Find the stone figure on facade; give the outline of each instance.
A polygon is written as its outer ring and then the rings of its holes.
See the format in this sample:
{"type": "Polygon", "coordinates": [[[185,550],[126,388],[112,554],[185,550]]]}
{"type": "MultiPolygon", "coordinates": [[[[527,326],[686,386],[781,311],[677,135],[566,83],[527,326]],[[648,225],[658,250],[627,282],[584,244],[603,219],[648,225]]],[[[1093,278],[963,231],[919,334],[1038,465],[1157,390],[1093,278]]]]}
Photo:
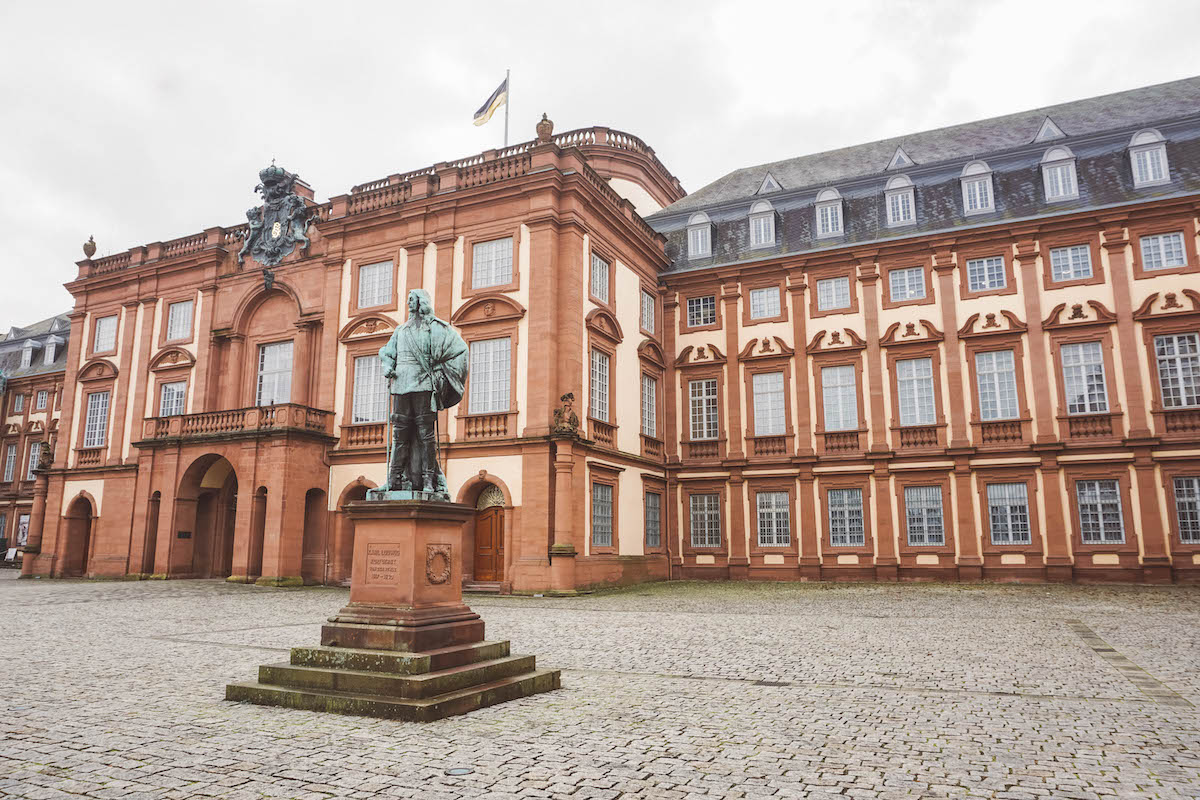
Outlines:
{"type": "Polygon", "coordinates": [[[379,352],[384,375],[389,383],[391,435],[387,482],[380,492],[408,491],[439,495],[448,500],[445,478],[438,464],[436,420],[437,412],[457,405],[461,401],[468,368],[468,346],[451,325],[435,316],[429,294],[421,288],[408,293],[408,318],[404,324],[396,328],[388,342],[379,352]]]}
{"type": "Polygon", "coordinates": [[[554,410],[553,419],[553,432],[557,434],[579,435],[580,420],[574,409],[574,392],[568,392],[560,397],[562,405],[554,410]]]}
{"type": "Polygon", "coordinates": [[[276,266],[298,247],[305,248],[311,243],[306,233],[312,217],[312,210],[294,190],[298,176],[273,164],[259,172],[260,182],[254,191],[262,193],[264,204],[247,211],[248,229],[243,245],[237,256],[240,265],[248,254],[264,267],[276,266]]]}

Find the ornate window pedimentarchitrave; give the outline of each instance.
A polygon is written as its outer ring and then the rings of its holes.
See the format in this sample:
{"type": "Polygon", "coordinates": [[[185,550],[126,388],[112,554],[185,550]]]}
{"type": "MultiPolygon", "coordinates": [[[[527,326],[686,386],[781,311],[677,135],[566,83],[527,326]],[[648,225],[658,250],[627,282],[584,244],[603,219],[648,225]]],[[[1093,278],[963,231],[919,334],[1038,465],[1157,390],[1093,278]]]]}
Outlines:
{"type": "Polygon", "coordinates": [[[694,367],[708,367],[725,364],[727,360],[724,354],[716,347],[710,344],[697,347],[689,345],[682,350],[673,365],[678,369],[686,369],[694,367]]]}
{"type": "Polygon", "coordinates": [[[366,313],[358,316],[351,320],[339,331],[338,338],[340,342],[345,342],[350,340],[359,341],[377,339],[384,340],[389,337],[397,325],[395,321],[383,315],[375,313],[366,313]]]}
{"type": "Polygon", "coordinates": [[[879,342],[882,347],[891,347],[935,343],[940,343],[944,338],[943,333],[927,320],[921,318],[918,323],[892,323],[879,342]],[[924,333],[918,330],[918,325],[923,329],[924,333]]]}
{"type": "Polygon", "coordinates": [[[118,371],[116,366],[111,362],[102,358],[97,358],[90,361],[83,366],[79,371],[76,380],[81,382],[98,381],[110,381],[116,378],[118,371]]]}
{"type": "Polygon", "coordinates": [[[605,308],[595,308],[585,317],[585,326],[589,330],[614,344],[620,344],[623,340],[623,333],[619,323],[614,315],[605,308]]]}
{"type": "Polygon", "coordinates": [[[481,491],[476,502],[476,510],[481,511],[491,507],[499,507],[503,508],[507,506],[507,501],[503,491],[496,485],[490,484],[481,491]]]}
{"type": "Polygon", "coordinates": [[[1161,294],[1163,301],[1160,305],[1155,302],[1160,298],[1160,293],[1153,293],[1147,297],[1133,314],[1134,320],[1145,321],[1151,319],[1160,319],[1164,317],[1176,318],[1194,315],[1200,315],[1200,292],[1189,289],[1183,289],[1182,292],[1184,303],[1176,292],[1170,292],[1161,294]]]}
{"type": "Polygon", "coordinates": [[[740,362],[757,362],[791,358],[795,350],[789,346],[779,336],[757,338],[750,340],[737,357],[740,362]]]}
{"type": "Polygon", "coordinates": [[[638,354],[640,359],[661,369],[666,369],[666,361],[665,356],[661,348],[654,340],[647,338],[638,346],[638,354]]]}
{"type": "Polygon", "coordinates": [[[1087,300],[1086,306],[1082,303],[1071,304],[1061,303],[1056,306],[1042,323],[1042,327],[1048,330],[1102,325],[1106,326],[1115,324],[1117,320],[1116,315],[1099,302],[1094,300],[1087,300]]]}
{"type": "Polygon", "coordinates": [[[451,323],[458,327],[499,322],[516,322],[526,314],[526,309],[519,303],[510,297],[498,292],[487,292],[474,296],[457,309],[451,317],[451,323]]]}
{"type": "Polygon", "coordinates": [[[175,347],[167,347],[157,354],[150,360],[149,371],[154,372],[175,369],[190,369],[194,366],[196,359],[192,354],[183,348],[175,347]]]}
{"type": "Polygon", "coordinates": [[[21,426],[17,423],[8,423],[5,427],[4,432],[6,436],[18,436],[21,432],[21,426]]]}
{"type": "Polygon", "coordinates": [[[834,329],[831,333],[825,330],[821,330],[816,333],[806,348],[806,353],[810,354],[820,352],[840,351],[851,352],[862,350],[867,347],[866,341],[849,328],[844,328],[840,331],[834,329]],[[828,334],[829,342],[824,341],[828,334]]]}
{"type": "Polygon", "coordinates": [[[1018,318],[1013,312],[1006,310],[1001,310],[999,315],[990,312],[983,315],[978,313],[972,314],[958,331],[960,338],[968,339],[1002,335],[1021,335],[1027,332],[1027,325],[1018,318]]]}
{"type": "Polygon", "coordinates": [[[40,420],[30,420],[25,427],[25,432],[29,434],[45,433],[45,424],[40,420]]]}

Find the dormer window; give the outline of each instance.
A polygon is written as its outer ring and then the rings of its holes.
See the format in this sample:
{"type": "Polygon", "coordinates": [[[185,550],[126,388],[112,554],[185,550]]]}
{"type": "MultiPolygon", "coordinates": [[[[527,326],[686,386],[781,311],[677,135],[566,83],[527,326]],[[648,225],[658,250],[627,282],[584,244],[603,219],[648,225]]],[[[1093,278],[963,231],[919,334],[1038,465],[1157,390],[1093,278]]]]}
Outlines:
{"type": "Polygon", "coordinates": [[[21,361],[21,368],[27,368],[31,366],[32,362],[33,350],[32,343],[27,343],[22,350],[21,361]]]}
{"type": "Polygon", "coordinates": [[[712,231],[712,225],[708,215],[703,212],[698,212],[690,217],[688,224],[688,259],[694,259],[710,257],[712,253],[711,243],[712,231]]]}
{"type": "Polygon", "coordinates": [[[770,203],[765,201],[758,201],[752,206],[749,219],[751,235],[751,248],[771,247],[775,245],[775,213],[770,203]]]}
{"type": "Polygon", "coordinates": [[[964,167],[960,177],[962,189],[964,213],[969,216],[994,211],[994,203],[992,177],[992,172],[986,162],[977,160],[971,162],[964,167]]]}
{"type": "Polygon", "coordinates": [[[1046,151],[1041,161],[1045,197],[1048,202],[1052,202],[1077,198],[1078,194],[1075,157],[1068,147],[1053,147],[1046,151]]]}
{"type": "Polygon", "coordinates": [[[822,238],[842,235],[844,231],[843,226],[842,199],[840,194],[835,188],[826,188],[817,194],[815,209],[817,237],[822,238]]]}
{"type": "Polygon", "coordinates": [[[1129,150],[1135,187],[1153,186],[1170,182],[1169,169],[1164,137],[1156,130],[1148,129],[1139,132],[1132,137],[1129,150]]]}
{"type": "Polygon", "coordinates": [[[889,227],[908,225],[915,223],[915,209],[914,190],[912,182],[906,175],[898,175],[888,180],[885,189],[885,199],[887,211],[887,223],[889,227]]]}
{"type": "Polygon", "coordinates": [[[57,351],[58,345],[62,342],[56,337],[50,337],[46,343],[44,353],[44,364],[49,366],[53,364],[57,355],[57,351]]]}

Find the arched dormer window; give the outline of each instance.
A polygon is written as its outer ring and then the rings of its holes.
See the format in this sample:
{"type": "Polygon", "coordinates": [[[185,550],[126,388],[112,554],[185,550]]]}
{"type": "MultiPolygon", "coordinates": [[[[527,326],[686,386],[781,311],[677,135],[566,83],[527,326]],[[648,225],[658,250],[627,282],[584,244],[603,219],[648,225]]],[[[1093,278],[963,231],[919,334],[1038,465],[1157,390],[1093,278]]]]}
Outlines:
{"type": "Polygon", "coordinates": [[[995,211],[992,177],[992,171],[985,161],[977,160],[969,163],[964,167],[960,177],[963,199],[964,212],[967,216],[995,211]]]}
{"type": "Polygon", "coordinates": [[[1078,198],[1078,192],[1075,157],[1071,150],[1063,145],[1047,149],[1041,160],[1041,168],[1046,202],[1053,202],[1078,198]]]}
{"type": "Polygon", "coordinates": [[[816,197],[815,210],[815,224],[818,238],[841,236],[844,232],[841,194],[834,188],[827,188],[820,191],[816,197]]]}
{"type": "Polygon", "coordinates": [[[898,175],[889,179],[885,187],[885,200],[887,211],[887,226],[894,227],[907,225],[915,223],[915,200],[913,182],[905,175],[898,175]]]}
{"type": "Polygon", "coordinates": [[[1170,174],[1164,138],[1157,130],[1147,129],[1138,132],[1131,139],[1129,149],[1131,165],[1135,187],[1141,187],[1158,185],[1170,182],[1170,174]]]}
{"type": "Polygon", "coordinates": [[[759,248],[772,247],[776,244],[775,227],[775,213],[772,205],[766,201],[757,201],[751,207],[749,218],[751,237],[751,248],[759,248]]]}
{"type": "Polygon", "coordinates": [[[712,253],[711,243],[712,235],[712,224],[707,214],[703,212],[697,212],[689,218],[687,229],[688,233],[688,259],[694,259],[710,257],[712,253]]]}

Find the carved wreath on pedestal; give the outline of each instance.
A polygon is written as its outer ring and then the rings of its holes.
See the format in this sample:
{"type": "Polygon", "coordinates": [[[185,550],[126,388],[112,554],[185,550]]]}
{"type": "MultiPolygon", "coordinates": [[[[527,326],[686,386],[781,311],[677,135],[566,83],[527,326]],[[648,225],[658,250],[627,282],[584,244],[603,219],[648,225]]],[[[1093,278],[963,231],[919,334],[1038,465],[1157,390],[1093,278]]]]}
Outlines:
{"type": "Polygon", "coordinates": [[[446,583],[451,578],[451,546],[447,544],[427,544],[426,577],[430,584],[437,585],[446,583]]]}

